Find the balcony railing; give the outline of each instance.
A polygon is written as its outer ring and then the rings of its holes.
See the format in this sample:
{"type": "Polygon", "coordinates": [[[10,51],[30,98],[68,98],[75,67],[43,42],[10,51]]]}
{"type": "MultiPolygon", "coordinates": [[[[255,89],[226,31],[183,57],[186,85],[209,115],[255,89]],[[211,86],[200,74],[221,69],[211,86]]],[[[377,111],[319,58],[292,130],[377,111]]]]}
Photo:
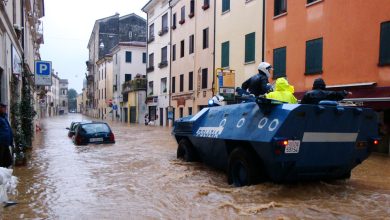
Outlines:
{"type": "Polygon", "coordinates": [[[139,78],[141,79],[136,79],[129,81],[126,82],[122,84],[122,94],[126,94],[130,92],[141,90],[146,90],[147,86],[147,79],[145,78],[139,78]]]}

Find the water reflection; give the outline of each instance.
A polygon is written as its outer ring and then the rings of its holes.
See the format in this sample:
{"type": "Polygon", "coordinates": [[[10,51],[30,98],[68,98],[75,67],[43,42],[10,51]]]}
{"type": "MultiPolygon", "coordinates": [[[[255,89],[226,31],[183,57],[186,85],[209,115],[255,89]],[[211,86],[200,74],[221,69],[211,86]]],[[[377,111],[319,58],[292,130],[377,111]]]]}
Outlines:
{"type": "Polygon", "coordinates": [[[72,120],[88,120],[84,116],[75,114],[44,120],[44,129],[36,138],[27,167],[17,167],[13,174],[19,177],[18,195],[12,197],[20,204],[4,209],[0,208],[2,219],[20,219],[24,218],[39,219],[132,219],[186,219],[190,218],[211,219],[241,218],[252,219],[264,218],[299,219],[334,219],[387,218],[390,214],[390,177],[387,172],[390,162],[388,157],[374,155],[353,171],[351,179],[346,181],[320,182],[289,185],[280,185],[268,183],[248,187],[234,188],[227,184],[225,174],[198,163],[187,163],[176,159],[176,144],[170,133],[170,129],[157,127],[128,125],[116,123],[111,124],[116,138],[116,145],[98,145],[74,146],[65,129],[72,120]]]}

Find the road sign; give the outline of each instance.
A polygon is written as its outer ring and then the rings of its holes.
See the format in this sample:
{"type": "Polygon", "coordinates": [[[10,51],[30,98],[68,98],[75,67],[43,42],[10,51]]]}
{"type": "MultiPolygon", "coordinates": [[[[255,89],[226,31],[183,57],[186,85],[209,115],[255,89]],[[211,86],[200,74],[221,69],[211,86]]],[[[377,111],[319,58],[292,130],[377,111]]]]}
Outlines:
{"type": "Polygon", "coordinates": [[[46,86],[50,86],[52,85],[51,74],[52,69],[52,65],[51,61],[35,61],[35,85],[46,86]]]}
{"type": "Polygon", "coordinates": [[[112,107],[112,109],[116,111],[117,109],[118,111],[118,107],[115,103],[112,107]]]}

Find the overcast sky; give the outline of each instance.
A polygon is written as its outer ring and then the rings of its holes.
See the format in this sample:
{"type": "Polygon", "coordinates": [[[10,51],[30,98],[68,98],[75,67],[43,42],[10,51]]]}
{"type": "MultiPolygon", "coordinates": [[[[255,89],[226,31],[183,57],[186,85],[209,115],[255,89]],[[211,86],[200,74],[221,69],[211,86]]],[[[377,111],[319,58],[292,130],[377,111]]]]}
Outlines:
{"type": "Polygon", "coordinates": [[[88,51],[87,46],[95,21],[102,18],[114,15],[117,11],[122,16],[132,13],[136,13],[142,17],[146,18],[146,14],[140,10],[149,0],[68,0],[64,1],[52,0],[44,0],[45,15],[42,19],[43,23],[44,43],[41,47],[40,51],[42,60],[52,61],[53,69],[58,72],[60,79],[69,79],[69,89],[74,88],[79,93],[81,93],[83,80],[84,80],[86,71],[86,65],[85,63],[88,59],[88,51]]]}

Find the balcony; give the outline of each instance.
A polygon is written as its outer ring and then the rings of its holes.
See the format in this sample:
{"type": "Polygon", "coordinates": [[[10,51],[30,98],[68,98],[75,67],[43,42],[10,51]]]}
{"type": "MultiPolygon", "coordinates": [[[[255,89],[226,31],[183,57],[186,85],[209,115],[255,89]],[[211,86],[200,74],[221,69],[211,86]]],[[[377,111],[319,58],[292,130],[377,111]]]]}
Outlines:
{"type": "Polygon", "coordinates": [[[142,90],[146,90],[147,86],[147,79],[145,78],[138,78],[140,79],[136,79],[129,81],[128,81],[122,84],[122,94],[126,94],[130,92],[142,90]]]}
{"type": "Polygon", "coordinates": [[[158,64],[158,66],[160,69],[168,66],[168,62],[166,61],[160,61],[162,62],[158,64]]]}
{"type": "Polygon", "coordinates": [[[166,33],[168,33],[168,27],[162,27],[164,28],[157,33],[159,34],[157,35],[162,36],[166,33]]]}
{"type": "Polygon", "coordinates": [[[154,35],[150,35],[147,42],[148,44],[154,41],[155,39],[154,35]]]}
{"type": "Polygon", "coordinates": [[[154,70],[154,66],[151,66],[147,68],[146,71],[147,73],[155,71],[154,70]]]}
{"type": "Polygon", "coordinates": [[[87,71],[91,71],[91,70],[93,66],[93,62],[89,60],[87,62],[86,60],[87,71]]]}

